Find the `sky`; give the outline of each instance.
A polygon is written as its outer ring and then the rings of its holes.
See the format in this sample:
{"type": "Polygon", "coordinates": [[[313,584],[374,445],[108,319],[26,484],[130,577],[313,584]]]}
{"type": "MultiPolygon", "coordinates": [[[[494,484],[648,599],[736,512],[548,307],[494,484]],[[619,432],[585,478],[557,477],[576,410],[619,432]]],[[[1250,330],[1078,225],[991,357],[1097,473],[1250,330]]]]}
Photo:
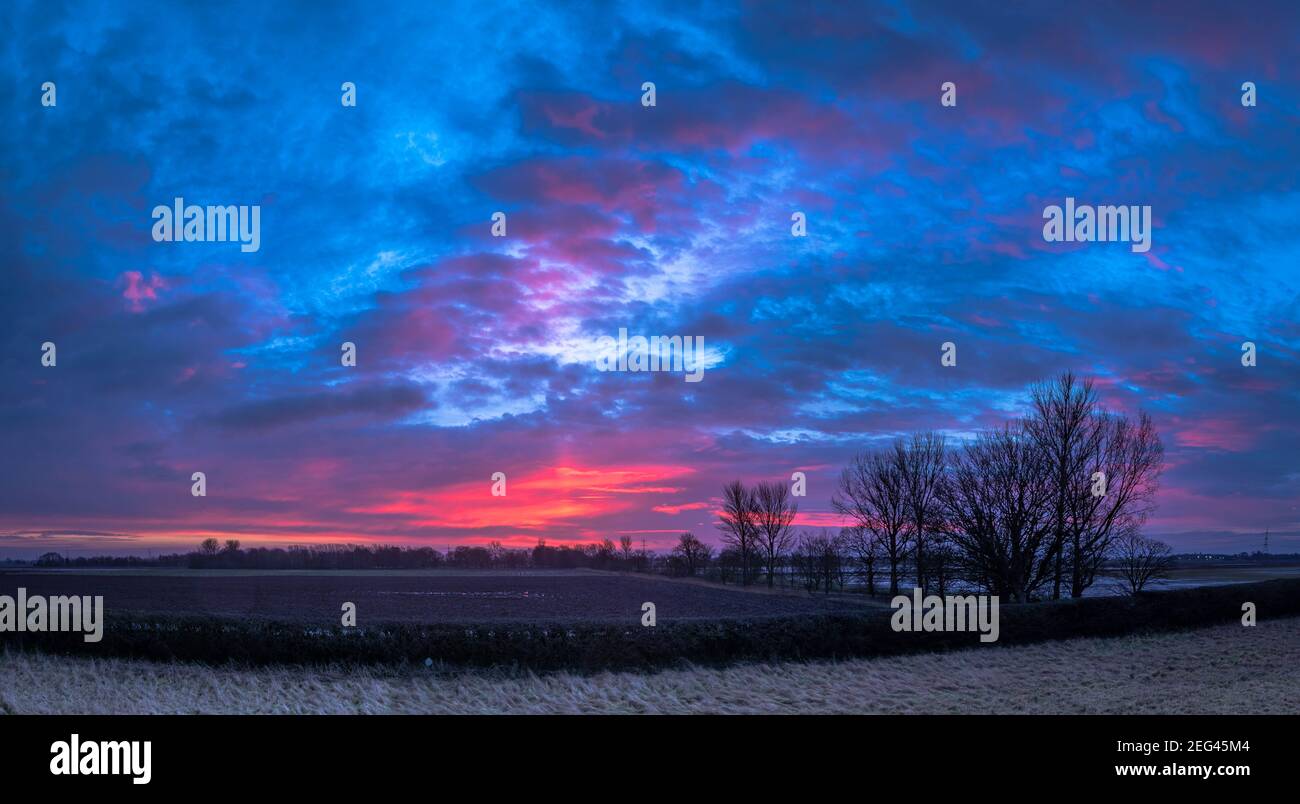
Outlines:
{"type": "Polygon", "coordinates": [[[1108,410],[1150,413],[1165,446],[1165,466],[1148,531],[1181,550],[1259,550],[1300,550],[1300,5],[1184,2],[1163,16],[1130,3],[509,3],[455,3],[7,4],[0,31],[0,556],[188,550],[208,535],[255,545],[343,542],[421,545],[577,543],[627,535],[661,550],[687,530],[713,542],[722,484],[807,476],[797,526],[838,527],[830,502],[836,476],[854,454],[916,430],[938,430],[957,442],[1026,412],[1028,385],[1068,369],[1093,379],[1108,410]],[[152,210],[179,197],[187,203],[260,206],[260,249],[247,253],[231,242],[154,242],[152,210]],[[1046,242],[1042,211],[1070,196],[1079,203],[1151,206],[1150,251],[1119,243],[1046,242]],[[598,371],[594,343],[623,329],[634,335],[702,336],[705,348],[701,382],[675,372],[598,371]],[[940,365],[942,343],[956,344],[957,365],[940,365]],[[1244,81],[1256,83],[1257,106],[1241,105],[1244,81]],[[506,213],[506,237],[492,236],[492,213],[506,213]],[[356,366],[341,366],[342,343],[356,344],[356,366]],[[1257,365],[1241,365],[1244,341],[1256,343],[1257,365]],[[805,213],[807,237],[792,235],[793,213],[805,213]],[[207,496],[192,495],[193,472],[204,472],[207,496]],[[43,343],[56,344],[56,366],[42,366],[43,343]],[[493,473],[506,474],[506,496],[492,496],[493,473]],[[41,105],[45,81],[56,84],[56,106],[41,105]],[[955,84],[956,106],[941,105],[943,83],[955,84]],[[355,107],[341,103],[343,82],[356,85],[355,107]],[[655,83],[655,105],[643,105],[643,83],[655,83]]]}

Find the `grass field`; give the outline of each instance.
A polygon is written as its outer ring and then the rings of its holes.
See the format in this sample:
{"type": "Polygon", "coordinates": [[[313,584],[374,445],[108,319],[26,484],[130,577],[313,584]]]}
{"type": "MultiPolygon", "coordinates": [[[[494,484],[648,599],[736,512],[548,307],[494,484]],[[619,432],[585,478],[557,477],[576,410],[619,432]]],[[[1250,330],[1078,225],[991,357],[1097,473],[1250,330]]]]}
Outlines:
{"type": "MultiPolygon", "coordinates": [[[[1300,578],[1300,566],[1290,564],[1231,562],[1217,562],[1210,564],[1192,564],[1176,567],[1169,571],[1167,578],[1153,580],[1148,586],[1149,591],[1189,588],[1210,585],[1249,583],[1273,579],[1300,578]]],[[[1121,578],[1113,575],[1101,575],[1087,593],[1091,596],[1126,593],[1127,585],[1121,578]]]]}
{"type": "Polygon", "coordinates": [[[0,711],[7,713],[81,714],[138,713],[1055,713],[1300,713],[1300,617],[1260,622],[1254,629],[1235,624],[1184,632],[1099,639],[1078,639],[1016,647],[988,647],[943,653],[848,661],[743,664],[721,669],[687,668],[653,673],[607,672],[596,675],[395,670],[382,668],[216,668],[192,664],[67,657],[9,651],[0,655],[0,711]]]}

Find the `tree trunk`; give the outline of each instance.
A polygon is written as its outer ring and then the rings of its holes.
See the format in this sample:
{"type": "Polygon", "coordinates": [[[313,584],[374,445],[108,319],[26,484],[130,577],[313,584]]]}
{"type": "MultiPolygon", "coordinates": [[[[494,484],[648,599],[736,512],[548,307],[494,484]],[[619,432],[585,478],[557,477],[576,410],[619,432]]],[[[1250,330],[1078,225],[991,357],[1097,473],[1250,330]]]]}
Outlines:
{"type": "Polygon", "coordinates": [[[1059,600],[1060,596],[1063,572],[1063,538],[1058,540],[1058,546],[1056,550],[1054,571],[1053,600],[1059,600]]]}
{"type": "Polygon", "coordinates": [[[926,590],[924,564],[923,561],[923,540],[921,531],[918,530],[916,538],[916,546],[915,550],[917,587],[921,589],[924,596],[926,590]]]}
{"type": "Polygon", "coordinates": [[[1071,579],[1071,598],[1078,598],[1082,597],[1083,591],[1083,568],[1080,554],[1081,548],[1079,536],[1076,533],[1073,539],[1073,555],[1071,579]]]}

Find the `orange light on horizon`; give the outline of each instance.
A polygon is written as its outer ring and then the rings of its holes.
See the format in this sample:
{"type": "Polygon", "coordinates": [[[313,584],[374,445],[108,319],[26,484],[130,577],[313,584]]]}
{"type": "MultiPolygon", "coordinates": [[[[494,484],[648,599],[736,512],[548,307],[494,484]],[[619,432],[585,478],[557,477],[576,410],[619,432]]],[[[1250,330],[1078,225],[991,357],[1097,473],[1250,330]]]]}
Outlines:
{"type": "Polygon", "coordinates": [[[664,484],[669,480],[692,474],[695,470],[684,465],[650,465],[586,468],[567,466],[546,467],[518,478],[506,477],[506,496],[492,497],[490,480],[461,483],[433,491],[401,491],[389,493],[387,500],[371,505],[361,505],[344,509],[350,513],[403,516],[411,526],[457,529],[507,528],[529,530],[579,527],[581,520],[626,511],[636,506],[628,495],[677,493],[681,487],[664,484]]]}

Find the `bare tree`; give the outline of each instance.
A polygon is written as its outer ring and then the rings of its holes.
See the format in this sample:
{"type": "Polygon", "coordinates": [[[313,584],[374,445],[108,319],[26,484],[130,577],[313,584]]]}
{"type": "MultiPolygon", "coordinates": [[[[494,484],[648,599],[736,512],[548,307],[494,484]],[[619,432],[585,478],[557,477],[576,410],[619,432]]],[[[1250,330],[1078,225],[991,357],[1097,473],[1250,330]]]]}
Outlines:
{"type": "Polygon", "coordinates": [[[766,566],[768,587],[773,587],[776,566],[780,558],[788,549],[793,539],[792,522],[797,512],[797,506],[794,502],[788,486],[780,482],[763,482],[757,484],[752,493],[757,544],[766,566]]]}
{"type": "Polygon", "coordinates": [[[816,543],[817,535],[810,531],[804,531],[799,534],[791,557],[795,572],[802,581],[806,591],[815,592],[818,588],[820,583],[819,558],[820,551],[816,543]]]}
{"type": "Polygon", "coordinates": [[[1098,446],[1098,434],[1096,426],[1097,400],[1091,379],[1080,382],[1072,372],[1064,372],[1055,379],[1041,382],[1030,388],[1034,414],[1026,421],[1026,429],[1049,463],[1052,486],[1052,539],[1050,549],[1053,568],[1053,599],[1059,599],[1066,568],[1067,549],[1071,541],[1068,517],[1075,497],[1087,492],[1086,467],[1094,460],[1098,446]]]}
{"type": "Polygon", "coordinates": [[[838,540],[821,533],[805,531],[798,537],[792,557],[796,570],[802,578],[805,589],[810,592],[815,592],[822,587],[827,595],[831,593],[834,583],[840,572],[842,564],[841,545],[838,540]]]}
{"type": "Polygon", "coordinates": [[[1138,532],[1128,532],[1115,540],[1112,550],[1122,576],[1128,585],[1129,594],[1138,594],[1152,580],[1165,577],[1173,561],[1170,547],[1162,542],[1143,537],[1138,532]]]}
{"type": "Polygon", "coordinates": [[[843,585],[843,579],[845,546],[843,542],[838,536],[834,537],[826,536],[821,555],[821,569],[825,586],[825,593],[830,595],[833,583],[838,582],[842,591],[843,585]]]}
{"type": "Polygon", "coordinates": [[[693,533],[685,532],[680,535],[678,544],[674,546],[673,553],[680,557],[688,575],[694,576],[697,570],[703,567],[709,560],[712,554],[712,548],[699,540],[693,533]]]}
{"type": "Polygon", "coordinates": [[[614,542],[605,536],[598,545],[595,545],[595,558],[599,566],[603,568],[612,563],[616,557],[617,551],[614,542]]]}
{"type": "Polygon", "coordinates": [[[201,541],[199,545],[198,551],[201,555],[208,556],[212,556],[217,555],[220,549],[220,542],[215,538],[210,537],[201,541]]]}
{"type": "Polygon", "coordinates": [[[1136,422],[1120,414],[1100,414],[1096,417],[1097,447],[1089,472],[1084,473],[1088,488],[1067,498],[1067,521],[1070,594],[1077,599],[1094,582],[1098,571],[1109,555],[1114,540],[1138,533],[1152,508],[1163,460],[1163,447],[1147,413],[1140,413],[1136,422]]]}
{"type": "Polygon", "coordinates": [[[931,542],[926,553],[926,576],[932,590],[936,594],[941,597],[946,595],[950,583],[954,578],[959,566],[957,551],[945,537],[941,539],[936,539],[931,542]]]}
{"type": "Polygon", "coordinates": [[[739,551],[734,548],[727,548],[719,551],[716,562],[720,579],[724,584],[728,583],[741,567],[742,563],[740,558],[739,551]]]}
{"type": "Polygon", "coordinates": [[[903,494],[910,531],[916,570],[917,584],[923,591],[927,589],[927,562],[925,552],[930,542],[937,539],[944,526],[942,514],[941,493],[945,481],[946,459],[944,437],[932,432],[913,434],[906,443],[896,441],[894,453],[903,481],[903,494]]]}
{"type": "Polygon", "coordinates": [[[908,552],[908,530],[909,518],[905,489],[905,480],[894,450],[857,454],[840,476],[838,488],[832,500],[832,506],[838,512],[851,518],[855,526],[871,533],[889,566],[890,576],[890,595],[898,595],[899,567],[908,552]]]}
{"type": "Polygon", "coordinates": [[[876,593],[876,565],[880,555],[878,540],[874,531],[860,527],[841,528],[841,541],[857,565],[869,595],[874,597],[876,593]]]}
{"type": "Polygon", "coordinates": [[[945,511],[950,525],[950,537],[972,579],[987,587],[991,593],[1018,602],[1026,602],[1050,579],[1053,567],[1051,506],[1052,498],[1051,466],[1030,436],[1020,427],[1009,425],[980,435],[954,458],[950,482],[944,486],[945,511]]]}
{"type": "Polygon", "coordinates": [[[624,562],[630,562],[633,556],[634,542],[632,536],[628,534],[624,534],[620,536],[619,541],[621,556],[624,562]]]}
{"type": "Polygon", "coordinates": [[[1053,598],[1059,598],[1064,585],[1072,597],[1080,597],[1093,582],[1114,540],[1141,526],[1151,508],[1163,457],[1163,448],[1148,417],[1143,412],[1135,423],[1122,414],[1109,413],[1101,409],[1091,380],[1080,380],[1068,372],[1032,388],[1034,412],[1025,426],[1049,462],[1052,484],[1052,526],[1053,598]]]}
{"type": "Polygon", "coordinates": [[[738,479],[724,486],[722,509],[718,526],[723,543],[735,549],[740,560],[742,584],[747,586],[752,578],[750,568],[756,553],[758,534],[756,522],[754,496],[738,479]]]}

